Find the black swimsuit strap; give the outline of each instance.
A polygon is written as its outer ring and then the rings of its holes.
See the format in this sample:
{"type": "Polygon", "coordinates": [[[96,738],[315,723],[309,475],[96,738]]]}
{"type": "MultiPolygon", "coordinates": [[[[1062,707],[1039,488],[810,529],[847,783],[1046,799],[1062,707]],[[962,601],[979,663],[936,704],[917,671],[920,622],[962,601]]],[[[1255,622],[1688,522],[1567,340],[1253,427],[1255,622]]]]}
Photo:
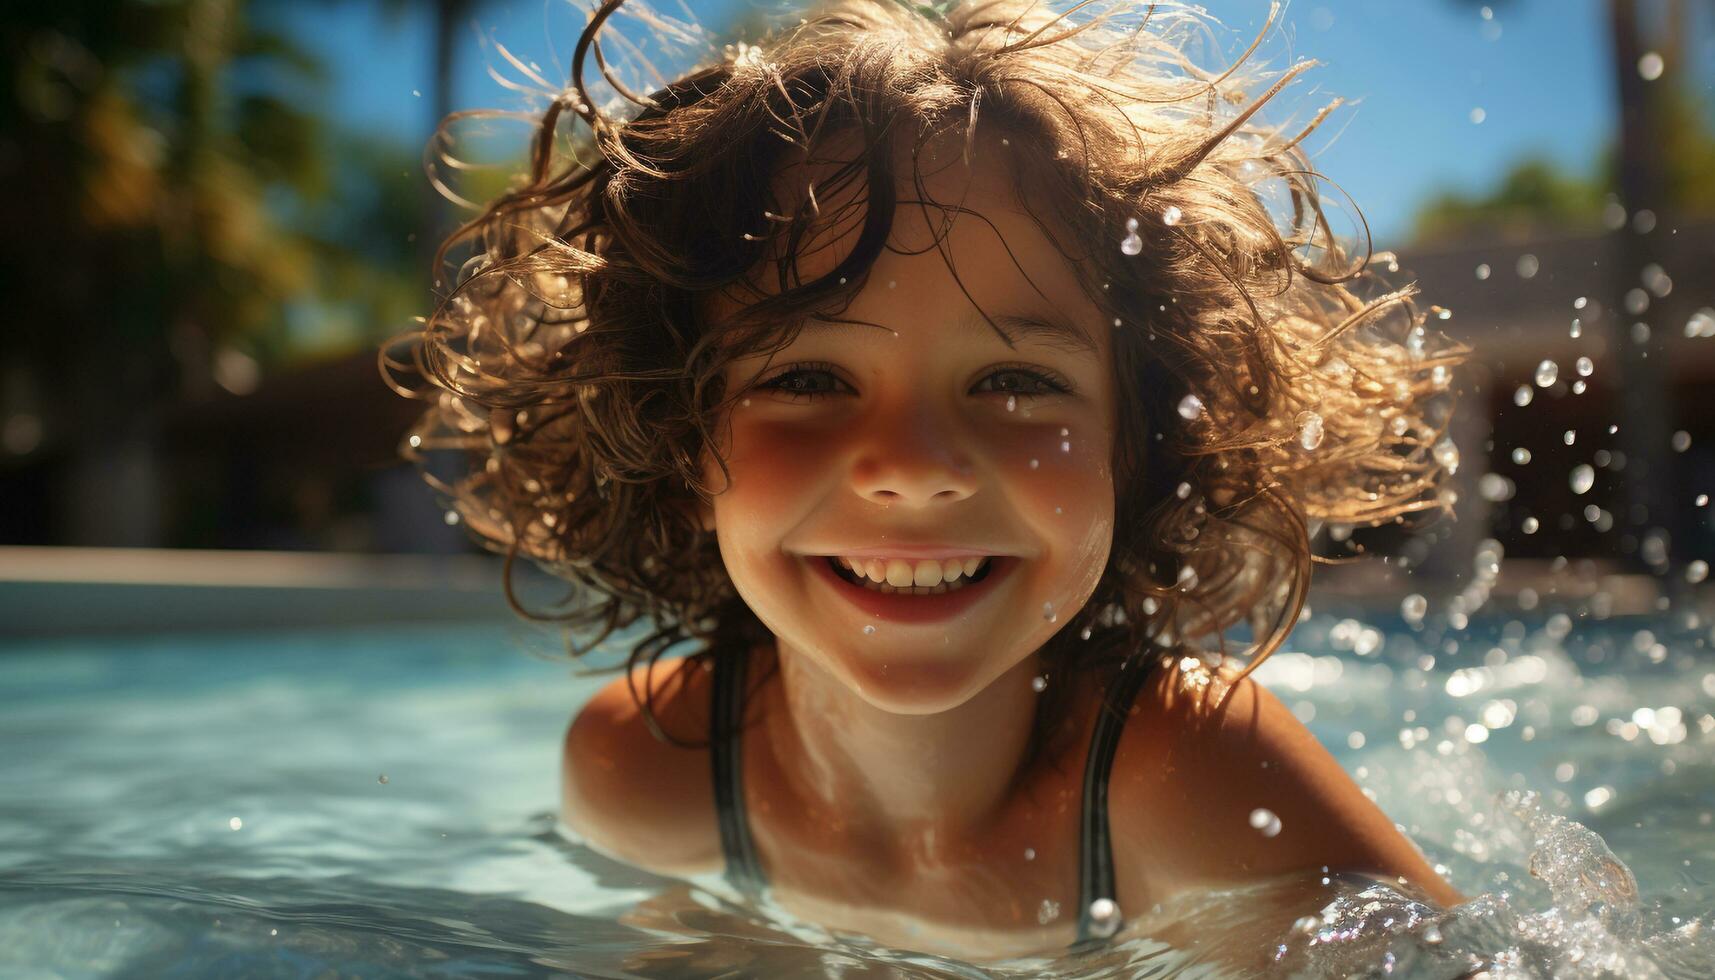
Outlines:
{"type": "Polygon", "coordinates": [[[765,881],[749,827],[744,803],[741,743],[741,729],[747,658],[742,651],[725,655],[716,655],[714,663],[710,735],[716,809],[722,852],[726,859],[725,874],[727,881],[743,894],[754,899],[760,894],[765,881]]]}
{"type": "MultiPolygon", "coordinates": [[[[1085,771],[1080,838],[1079,901],[1078,933],[1073,949],[1107,938],[1095,936],[1089,906],[1099,898],[1117,898],[1108,817],[1108,783],[1121,731],[1129,716],[1130,708],[1156,659],[1139,655],[1126,662],[1111,685],[1095,727],[1085,771]]],[[[747,659],[744,655],[728,655],[715,657],[710,732],[718,826],[727,882],[751,899],[759,896],[766,883],[747,820],[742,789],[740,738],[747,659]]]]}
{"type": "Polygon", "coordinates": [[[1078,938],[1074,946],[1107,936],[1095,936],[1090,908],[1097,899],[1117,900],[1108,811],[1108,783],[1121,732],[1129,716],[1131,706],[1154,662],[1153,658],[1137,655],[1124,663],[1111,686],[1096,724],[1085,770],[1080,841],[1080,876],[1078,938]]]}

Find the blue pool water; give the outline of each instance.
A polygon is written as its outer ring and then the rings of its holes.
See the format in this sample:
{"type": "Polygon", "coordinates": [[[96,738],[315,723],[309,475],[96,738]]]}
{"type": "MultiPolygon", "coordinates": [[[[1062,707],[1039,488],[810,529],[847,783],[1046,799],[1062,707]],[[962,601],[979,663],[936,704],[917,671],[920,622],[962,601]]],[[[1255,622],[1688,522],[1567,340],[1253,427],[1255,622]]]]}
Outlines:
{"type": "MultiPolygon", "coordinates": [[[[0,653],[0,975],[31,977],[583,976],[844,975],[857,976],[1220,975],[1222,930],[1262,904],[1256,891],[1206,893],[1143,917],[1114,949],[1091,957],[981,966],[879,949],[790,920],[776,909],[741,910],[706,886],[650,876],[601,857],[557,832],[558,743],[568,718],[603,679],[573,677],[550,636],[516,623],[10,641],[0,653]],[[1164,946],[1149,931],[1194,921],[1193,939],[1164,946]]],[[[1260,675],[1474,902],[1441,915],[1364,880],[1336,878],[1273,949],[1283,975],[1708,977],[1715,974],[1715,668],[1709,623],[1689,613],[1603,620],[1549,610],[1477,621],[1458,634],[1410,627],[1395,616],[1312,616],[1260,675]]]]}

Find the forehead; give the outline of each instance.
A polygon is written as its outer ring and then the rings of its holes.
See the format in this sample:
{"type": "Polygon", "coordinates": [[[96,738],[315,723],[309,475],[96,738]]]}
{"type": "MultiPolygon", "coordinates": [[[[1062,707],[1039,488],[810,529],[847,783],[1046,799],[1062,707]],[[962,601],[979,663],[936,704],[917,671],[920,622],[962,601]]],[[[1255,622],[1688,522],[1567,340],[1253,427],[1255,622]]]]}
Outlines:
{"type": "MultiPolygon", "coordinates": [[[[1098,342],[1106,335],[1095,329],[1103,315],[1063,249],[1072,247],[1071,238],[1040,203],[1026,208],[1027,181],[1013,168],[1011,147],[994,133],[982,132],[967,145],[962,136],[944,135],[913,151],[910,138],[895,138],[890,147],[897,199],[888,239],[849,315],[860,316],[866,299],[885,289],[890,276],[908,277],[911,296],[954,290],[973,316],[987,315],[1010,334],[1007,317],[1049,316],[1098,342]]],[[[829,275],[854,250],[865,221],[869,180],[860,133],[847,128],[826,139],[811,159],[789,162],[770,178],[775,213],[790,215],[813,199],[818,212],[796,249],[794,265],[799,283],[829,275]]],[[[742,285],[710,297],[710,312],[719,318],[778,291],[777,262],[787,249],[786,234],[773,236],[767,255],[742,285]]]]}

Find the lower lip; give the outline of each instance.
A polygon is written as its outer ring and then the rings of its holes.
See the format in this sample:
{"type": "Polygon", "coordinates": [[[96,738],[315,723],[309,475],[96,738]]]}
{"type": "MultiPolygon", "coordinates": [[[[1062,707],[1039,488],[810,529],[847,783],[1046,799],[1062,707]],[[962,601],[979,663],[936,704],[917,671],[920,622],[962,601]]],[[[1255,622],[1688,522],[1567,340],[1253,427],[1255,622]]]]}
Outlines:
{"type": "Polygon", "coordinates": [[[916,595],[905,593],[882,593],[848,582],[836,574],[826,557],[805,557],[816,573],[839,595],[863,612],[883,622],[912,624],[941,622],[957,616],[994,591],[999,581],[1008,575],[1017,562],[1014,558],[992,557],[987,575],[980,581],[969,583],[956,590],[940,594],[916,595]]]}

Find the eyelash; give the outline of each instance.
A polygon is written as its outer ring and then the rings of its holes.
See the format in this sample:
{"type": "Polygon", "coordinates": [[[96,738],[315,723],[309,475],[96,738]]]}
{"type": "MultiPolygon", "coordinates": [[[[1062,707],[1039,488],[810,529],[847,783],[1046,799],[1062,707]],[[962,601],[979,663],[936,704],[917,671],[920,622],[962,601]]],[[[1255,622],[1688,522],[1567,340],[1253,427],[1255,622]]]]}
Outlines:
{"type": "MultiPolygon", "coordinates": [[[[1020,364],[999,366],[981,380],[986,381],[997,376],[1016,375],[1030,379],[1032,383],[1046,390],[1030,391],[995,389],[992,393],[1004,393],[1016,397],[1037,397],[1050,394],[1068,394],[1072,390],[1069,384],[1050,372],[1020,364]]],[[[794,401],[810,401],[835,392],[827,391],[793,391],[778,386],[781,381],[796,376],[820,374],[833,375],[835,366],[827,362],[807,362],[785,368],[757,386],[758,388],[783,392],[794,401]]]]}

